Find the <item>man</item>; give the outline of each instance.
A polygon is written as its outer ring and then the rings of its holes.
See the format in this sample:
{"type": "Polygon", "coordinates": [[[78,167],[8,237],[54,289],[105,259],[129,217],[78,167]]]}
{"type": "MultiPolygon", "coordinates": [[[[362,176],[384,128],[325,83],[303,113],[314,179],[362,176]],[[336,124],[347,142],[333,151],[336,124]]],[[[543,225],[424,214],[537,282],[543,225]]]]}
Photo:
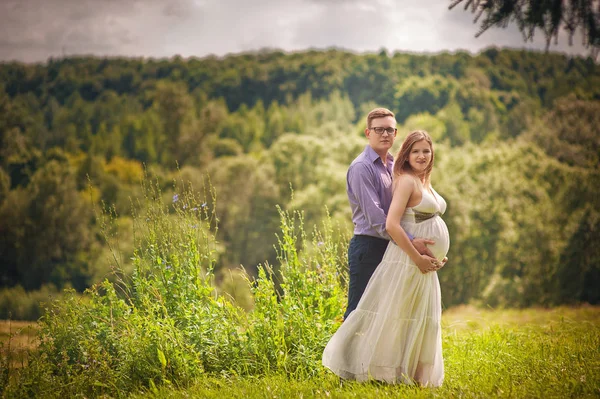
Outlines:
{"type": "MultiPolygon", "coordinates": [[[[351,164],[347,173],[347,193],[351,208],[354,227],[354,235],[351,240],[348,251],[349,269],[348,305],[344,316],[344,320],[355,309],[365,289],[370,278],[381,261],[391,238],[386,231],[386,216],[390,206],[392,197],[393,163],[393,156],[388,152],[392,145],[397,133],[395,116],[390,110],[383,108],[377,108],[368,113],[365,134],[368,140],[368,144],[365,149],[351,164]]],[[[416,250],[423,255],[434,257],[426,245],[434,245],[434,241],[409,236],[416,250]]],[[[432,270],[436,270],[443,265],[434,264],[432,260],[432,270]]]]}

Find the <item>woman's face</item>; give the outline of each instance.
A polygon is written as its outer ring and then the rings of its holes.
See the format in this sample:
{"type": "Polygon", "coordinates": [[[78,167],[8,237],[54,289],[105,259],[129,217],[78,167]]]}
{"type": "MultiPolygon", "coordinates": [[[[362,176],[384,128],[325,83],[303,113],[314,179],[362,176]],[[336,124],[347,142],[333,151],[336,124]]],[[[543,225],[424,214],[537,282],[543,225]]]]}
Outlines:
{"type": "Polygon", "coordinates": [[[431,148],[429,144],[426,140],[421,140],[414,143],[410,152],[409,157],[409,163],[413,171],[418,174],[425,171],[425,170],[430,163],[432,158],[432,153],[431,148]]]}

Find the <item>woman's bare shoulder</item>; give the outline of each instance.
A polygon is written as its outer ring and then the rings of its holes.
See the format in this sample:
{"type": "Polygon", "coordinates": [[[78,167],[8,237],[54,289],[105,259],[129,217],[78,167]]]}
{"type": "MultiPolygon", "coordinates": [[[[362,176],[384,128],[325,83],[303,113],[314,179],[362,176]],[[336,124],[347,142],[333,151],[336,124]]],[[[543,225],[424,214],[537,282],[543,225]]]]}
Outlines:
{"type": "Polygon", "coordinates": [[[408,174],[400,174],[395,177],[394,182],[394,191],[400,190],[404,191],[408,191],[412,192],[414,190],[415,186],[415,177],[412,176],[408,174]]]}

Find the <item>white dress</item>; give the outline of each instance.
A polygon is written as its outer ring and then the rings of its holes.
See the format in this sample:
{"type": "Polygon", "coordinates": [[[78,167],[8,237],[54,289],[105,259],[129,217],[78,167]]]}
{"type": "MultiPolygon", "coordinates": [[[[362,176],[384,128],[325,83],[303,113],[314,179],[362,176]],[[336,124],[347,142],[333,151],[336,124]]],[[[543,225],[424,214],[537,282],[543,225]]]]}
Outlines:
{"type": "MultiPolygon", "coordinates": [[[[348,317],[329,341],[323,353],[322,364],[343,378],[363,381],[371,379],[394,383],[411,384],[415,381],[424,386],[441,386],[444,376],[441,339],[441,295],[437,272],[422,274],[407,254],[394,243],[390,242],[382,260],[371,278],[357,307],[348,317]]],[[[401,226],[415,237],[431,238],[436,244],[429,247],[436,258],[442,260],[447,254],[449,247],[449,234],[446,225],[440,216],[446,209],[446,201],[433,190],[433,194],[424,189],[422,199],[416,207],[407,208],[401,220],[401,226]]]]}

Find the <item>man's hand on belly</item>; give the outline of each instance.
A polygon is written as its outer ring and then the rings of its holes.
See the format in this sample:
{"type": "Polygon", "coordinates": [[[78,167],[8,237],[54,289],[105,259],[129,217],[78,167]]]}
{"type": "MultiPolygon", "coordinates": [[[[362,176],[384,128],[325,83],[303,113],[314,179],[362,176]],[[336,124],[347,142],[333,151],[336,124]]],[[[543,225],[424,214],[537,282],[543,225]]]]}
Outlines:
{"type": "Polygon", "coordinates": [[[430,250],[427,246],[428,245],[434,245],[435,241],[429,239],[416,237],[411,241],[415,249],[422,255],[426,255],[432,257],[434,257],[433,253],[430,250]]]}

